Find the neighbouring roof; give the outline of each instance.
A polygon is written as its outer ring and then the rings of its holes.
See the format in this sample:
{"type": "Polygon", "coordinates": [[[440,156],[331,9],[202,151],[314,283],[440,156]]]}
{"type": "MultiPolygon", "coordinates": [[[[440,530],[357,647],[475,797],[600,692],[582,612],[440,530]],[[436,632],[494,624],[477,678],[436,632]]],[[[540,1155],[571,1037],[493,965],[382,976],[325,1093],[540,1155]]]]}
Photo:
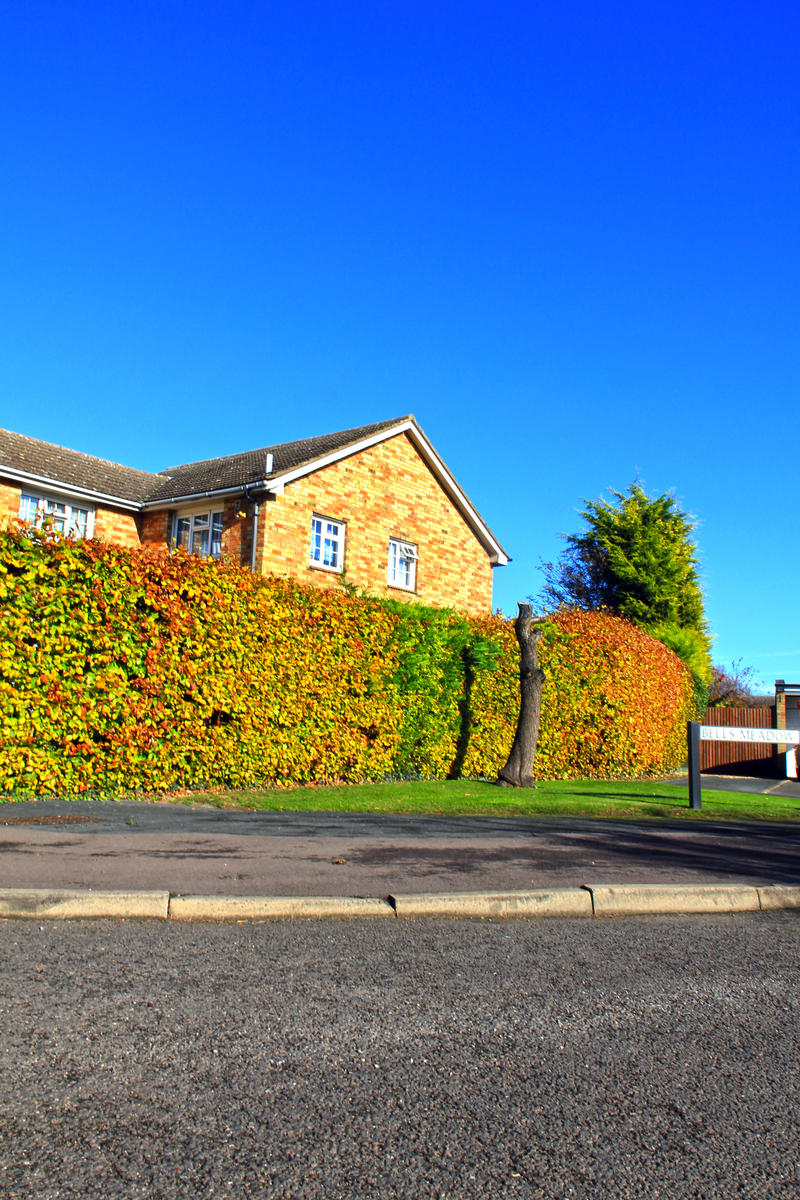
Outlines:
{"type": "Polygon", "coordinates": [[[130,507],[138,507],[162,481],[160,476],[5,430],[0,430],[0,473],[16,478],[22,477],[35,481],[48,482],[94,496],[121,501],[130,507]]]}
{"type": "Polygon", "coordinates": [[[238,488],[263,482],[320,459],[406,421],[413,421],[413,417],[402,417],[329,434],[261,448],[236,454],[168,468],[160,474],[166,478],[147,497],[148,504],[156,504],[193,495],[238,488]],[[267,474],[266,459],[268,454],[273,455],[272,470],[267,474]]]}

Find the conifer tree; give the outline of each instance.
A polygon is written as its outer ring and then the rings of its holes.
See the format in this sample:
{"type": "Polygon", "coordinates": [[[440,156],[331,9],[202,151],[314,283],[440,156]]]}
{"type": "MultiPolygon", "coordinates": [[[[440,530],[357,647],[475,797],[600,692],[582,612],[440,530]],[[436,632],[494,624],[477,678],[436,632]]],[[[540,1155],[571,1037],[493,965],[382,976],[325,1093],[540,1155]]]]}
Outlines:
{"type": "Polygon", "coordinates": [[[699,576],[693,521],[668,494],[650,498],[639,483],[633,483],[626,492],[611,491],[609,500],[586,501],[582,515],[586,525],[584,532],[565,536],[567,546],[558,563],[542,563],[546,581],[536,602],[547,610],[564,606],[594,611],[604,609],[633,622],[669,646],[687,663],[700,687],[707,687],[711,676],[710,643],[699,576]]]}

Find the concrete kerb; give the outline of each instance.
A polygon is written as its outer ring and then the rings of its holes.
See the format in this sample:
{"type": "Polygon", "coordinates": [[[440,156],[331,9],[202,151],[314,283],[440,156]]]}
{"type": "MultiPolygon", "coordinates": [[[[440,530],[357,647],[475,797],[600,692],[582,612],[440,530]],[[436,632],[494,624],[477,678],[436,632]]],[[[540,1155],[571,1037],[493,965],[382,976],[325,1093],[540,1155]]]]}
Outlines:
{"type": "MultiPolygon", "coordinates": [[[[757,911],[762,908],[757,886],[741,885],[680,885],[638,884],[634,885],[604,885],[587,887],[591,891],[594,916],[608,916],[685,913],[692,914],[757,911]]],[[[772,908],[783,907],[776,895],[772,908]]],[[[799,893],[800,889],[788,889],[799,893]]]]}
{"type": "Polygon", "coordinates": [[[588,889],[579,888],[539,889],[527,892],[465,893],[401,895],[389,896],[398,917],[469,917],[474,918],[501,917],[592,916],[592,899],[588,889]]]}
{"type": "Polygon", "coordinates": [[[587,885],[571,888],[539,889],[523,892],[500,892],[391,895],[385,899],[352,897],[257,897],[171,894],[166,891],[106,891],[39,889],[0,889],[0,918],[60,919],[117,918],[145,918],[167,920],[229,921],[290,919],[447,917],[456,918],[513,918],[723,913],[800,909],[800,887],[784,885],[638,885],[587,885]]]}
{"type": "Polygon", "coordinates": [[[350,897],[252,897],[193,895],[173,895],[170,900],[169,918],[175,920],[194,920],[217,921],[336,918],[394,918],[395,912],[388,901],[381,899],[350,897]]]}
{"type": "Polygon", "coordinates": [[[168,917],[170,896],[168,891],[103,891],[48,889],[0,889],[0,918],[66,919],[112,917],[117,918],[149,918],[164,919],[168,917]]]}
{"type": "Polygon", "coordinates": [[[800,887],[784,885],[769,885],[757,887],[761,910],[795,909],[800,907],[800,887]]]}

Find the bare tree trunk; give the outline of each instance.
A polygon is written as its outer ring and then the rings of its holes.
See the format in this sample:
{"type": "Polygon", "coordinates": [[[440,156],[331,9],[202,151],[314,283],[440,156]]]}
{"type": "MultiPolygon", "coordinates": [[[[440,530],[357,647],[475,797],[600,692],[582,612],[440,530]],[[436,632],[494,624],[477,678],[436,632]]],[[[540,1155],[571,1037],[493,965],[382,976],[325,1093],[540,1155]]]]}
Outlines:
{"type": "Polygon", "coordinates": [[[515,623],[515,632],[520,648],[520,678],[521,700],[518,721],[512,748],[507,762],[498,775],[497,784],[501,786],[534,787],[533,766],[538,738],[541,704],[541,696],[545,675],[538,665],[537,646],[543,631],[540,627],[532,627],[533,613],[531,605],[519,602],[519,613],[515,623]]]}

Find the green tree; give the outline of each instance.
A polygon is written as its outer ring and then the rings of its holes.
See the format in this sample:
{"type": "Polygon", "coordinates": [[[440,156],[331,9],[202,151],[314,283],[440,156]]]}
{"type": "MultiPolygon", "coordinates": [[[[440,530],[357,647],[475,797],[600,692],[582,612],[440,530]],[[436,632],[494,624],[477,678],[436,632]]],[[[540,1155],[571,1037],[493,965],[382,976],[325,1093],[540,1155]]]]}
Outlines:
{"type": "Polygon", "coordinates": [[[674,650],[691,668],[699,690],[707,688],[711,678],[710,644],[699,578],[693,519],[679,509],[674,498],[667,494],[651,498],[637,482],[625,492],[611,491],[609,500],[586,501],[582,516],[587,526],[583,532],[565,536],[567,547],[558,562],[541,564],[546,580],[536,603],[547,609],[569,606],[591,611],[607,610],[640,626],[674,650]]]}

